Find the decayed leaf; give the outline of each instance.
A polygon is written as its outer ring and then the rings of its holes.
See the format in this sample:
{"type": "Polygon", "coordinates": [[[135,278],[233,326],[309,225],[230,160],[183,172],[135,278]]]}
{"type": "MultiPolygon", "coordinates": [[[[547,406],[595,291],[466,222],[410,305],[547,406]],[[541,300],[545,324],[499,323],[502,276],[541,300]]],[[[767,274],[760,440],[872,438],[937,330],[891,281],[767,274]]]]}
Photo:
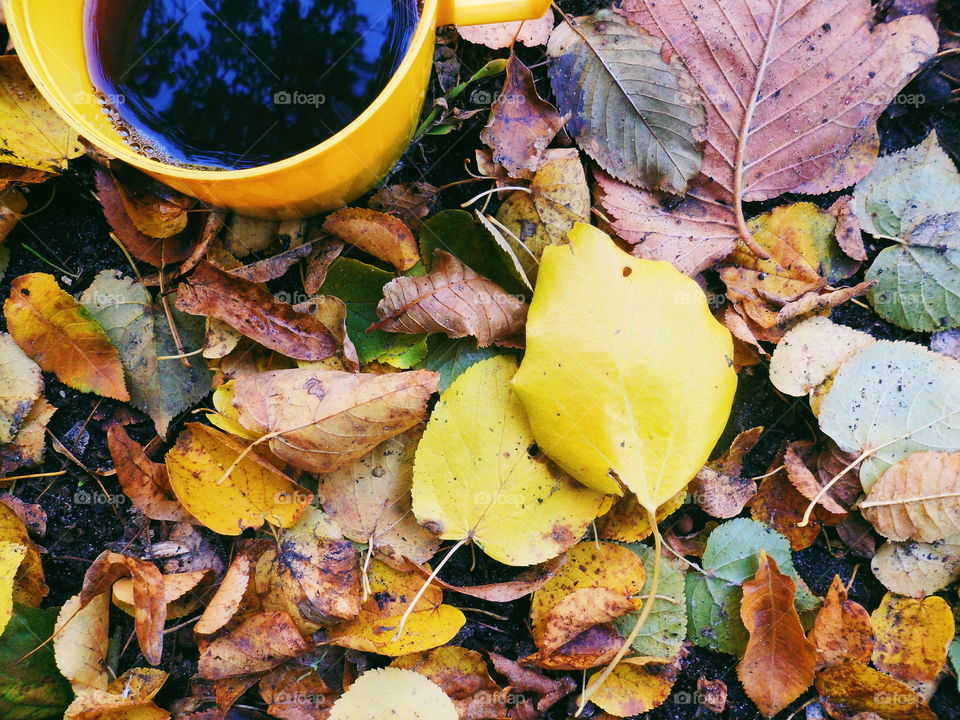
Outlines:
{"type": "Polygon", "coordinates": [[[602,709],[617,717],[625,717],[639,715],[658,707],[666,701],[680,672],[680,658],[670,662],[648,658],[632,658],[624,661],[617,666],[591,698],[592,702],[602,709]]]}
{"type": "Polygon", "coordinates": [[[843,451],[861,453],[866,450],[876,450],[860,464],[860,479],[865,490],[869,491],[875,481],[891,466],[913,452],[927,450],[960,451],[960,362],[908,342],[879,341],[868,346],[842,365],[820,407],[819,418],[821,428],[843,451]]]}
{"type": "Polygon", "coordinates": [[[196,201],[175,191],[149,176],[121,163],[115,163],[110,172],[117,185],[126,213],[139,231],[153,238],[169,238],[180,233],[186,228],[188,221],[188,212],[196,201]]]}
{"type": "Polygon", "coordinates": [[[875,576],[888,590],[901,595],[920,598],[930,595],[942,589],[960,577],[960,537],[953,537],[937,543],[897,542],[887,542],[876,551],[871,560],[871,568],[875,576]]]}
{"type": "Polygon", "coordinates": [[[743,584],[743,599],[740,611],[741,618],[750,635],[745,652],[737,667],[737,673],[747,693],[766,717],[772,717],[798,697],[813,683],[816,652],[814,645],[807,640],[794,604],[796,585],[792,579],[780,572],[775,560],[761,550],[757,575],[743,584]]]}
{"type": "Polygon", "coordinates": [[[507,716],[507,702],[509,691],[501,688],[490,678],[485,662],[479,652],[456,646],[446,646],[424,652],[402,656],[391,663],[391,667],[412,670],[426,677],[438,685],[455,704],[460,720],[494,720],[507,716]]]}
{"type": "Polygon", "coordinates": [[[730,3],[713,0],[695,7],[679,1],[627,0],[619,12],[648,32],[665,39],[689,70],[705,97],[707,127],[702,172],[723,189],[717,198],[725,202],[743,240],[750,240],[741,202],[769,199],[791,191],[819,194],[851,185],[870,168],[856,163],[853,170],[844,164],[850,150],[875,140],[874,122],[898,91],[939,47],[936,34],[926,17],[911,16],[874,26],[872,8],[868,0],[845,0],[841,8],[830,0],[793,0],[787,3],[767,2],[755,7],[745,0],[730,3]]]}
{"type": "Polygon", "coordinates": [[[371,209],[397,216],[412,230],[417,231],[422,227],[424,218],[429,215],[436,205],[439,189],[429,183],[420,181],[411,183],[401,183],[380,188],[368,199],[368,204],[371,209]]]}
{"type": "Polygon", "coordinates": [[[423,276],[395,278],[383,287],[384,298],[377,306],[378,321],[374,327],[388,331],[412,334],[442,332],[451,338],[476,337],[479,347],[485,347],[495,342],[508,340],[521,334],[526,317],[527,305],[522,299],[510,294],[489,280],[477,274],[452,255],[442,250],[435,250],[431,272],[423,276]]]}
{"type": "Polygon", "coordinates": [[[212,264],[205,261],[200,263],[186,283],[180,285],[176,301],[177,308],[189,314],[209,316],[225,322],[239,332],[269,348],[294,359],[319,361],[337,351],[336,343],[324,325],[312,315],[297,312],[288,304],[279,301],[264,287],[222,271],[212,264]]]}
{"type": "Polygon", "coordinates": [[[117,473],[117,478],[124,492],[131,500],[136,508],[153,520],[180,522],[190,522],[195,520],[172,495],[166,467],[163,463],[155,463],[149,459],[141,446],[131,438],[122,425],[112,425],[107,432],[108,445],[117,473]]]}
{"type": "Polygon", "coordinates": [[[40,397],[44,387],[39,366],[26,356],[10,335],[6,333],[0,333],[0,398],[0,445],[12,442],[35,401],[40,397]]]}
{"type": "Polygon", "coordinates": [[[848,661],[821,671],[816,677],[816,686],[822,701],[832,716],[841,720],[846,720],[862,713],[873,713],[887,720],[936,720],[937,716],[929,708],[923,698],[901,682],[860,662],[848,661]]]}
{"type": "Polygon", "coordinates": [[[730,335],[711,315],[701,287],[669,265],[636,259],[619,250],[603,232],[580,224],[571,233],[572,248],[547,248],[527,323],[527,351],[513,384],[529,415],[537,445],[577,479],[602,492],[621,494],[625,488],[635,493],[642,507],[652,512],[682,489],[703,465],[726,423],[736,383],[730,335]],[[687,341],[691,334],[699,339],[694,345],[687,341]]]}
{"type": "Polygon", "coordinates": [[[169,720],[170,713],[151,702],[168,677],[166,672],[150,668],[133,668],[114,680],[106,690],[91,688],[78,689],[74,701],[64,714],[64,720],[169,720]]]}
{"type": "Polygon", "coordinates": [[[33,405],[30,410],[24,418],[19,431],[13,442],[5,446],[0,446],[0,470],[7,473],[24,466],[38,465],[43,462],[46,446],[46,426],[52,416],[57,409],[41,397],[33,405]]]}
{"type": "Polygon", "coordinates": [[[543,153],[564,122],[554,106],[541,98],[537,92],[532,72],[512,53],[506,64],[506,75],[502,92],[491,108],[490,119],[480,135],[482,141],[491,148],[493,161],[503,166],[512,177],[523,177],[538,170],[543,161],[543,153]]]}
{"type": "Polygon", "coordinates": [[[424,651],[444,644],[452,638],[466,622],[463,612],[454,607],[443,603],[442,590],[434,585],[429,586],[409,616],[400,637],[394,640],[395,633],[404,613],[424,582],[423,577],[417,573],[407,573],[396,570],[377,560],[372,560],[369,571],[370,595],[364,602],[356,619],[335,625],[328,630],[331,644],[389,656],[397,656],[424,651]]]}
{"type": "Polygon", "coordinates": [[[838,244],[847,256],[854,260],[863,261],[868,259],[861,232],[858,218],[856,212],[856,204],[853,195],[844,195],[837,199],[827,211],[836,219],[835,236],[838,244]]]}
{"type": "Polygon", "coordinates": [[[900,541],[909,539],[927,542],[941,540],[960,532],[960,453],[926,451],[913,453],[890,468],[876,481],[860,507],[865,517],[872,523],[879,533],[892,540],[900,541]]]}
{"type": "Polygon", "coordinates": [[[413,509],[419,521],[443,539],[475,541],[490,557],[509,565],[528,565],[549,560],[577,542],[590,522],[600,513],[605,497],[574,482],[548,459],[528,452],[535,440],[520,401],[509,385],[516,371],[516,361],[512,357],[498,356],[473,365],[448,388],[433,411],[417,451],[412,486],[413,509]]]}
{"type": "Polygon", "coordinates": [[[547,44],[551,32],[554,26],[554,13],[550,6],[540,18],[529,20],[485,24],[470,26],[457,26],[457,31],[461,37],[471,43],[480,44],[495,50],[509,47],[516,40],[529,47],[535,47],[547,44]]]}
{"type": "Polygon", "coordinates": [[[230,436],[198,423],[188,423],[174,446],[166,455],[166,464],[172,489],[184,508],[206,526],[220,534],[238,535],[246,528],[258,528],[266,521],[284,528],[293,526],[312,499],[312,495],[254,452],[249,453],[224,477],[246,446],[230,436]]]}
{"type": "MultiPolygon", "coordinates": [[[[777,469],[786,462],[783,451],[774,458],[768,471],[769,475],[761,480],[758,492],[750,501],[751,517],[772,527],[789,539],[793,551],[803,550],[813,544],[820,532],[825,518],[832,524],[834,518],[819,507],[806,524],[801,523],[810,501],[790,480],[787,469],[777,469]]],[[[796,475],[799,466],[805,467],[804,460],[796,450],[802,450],[805,455],[809,454],[809,444],[795,443],[785,449],[791,456],[791,464],[796,475]]]]}
{"type": "Polygon", "coordinates": [[[79,301],[99,323],[119,352],[133,405],[151,416],[160,435],[165,436],[170,423],[176,415],[208,393],[210,389],[210,374],[200,356],[188,357],[186,366],[175,356],[179,352],[170,328],[168,316],[177,323],[177,331],[188,353],[201,346],[204,326],[198,319],[178,313],[167,316],[163,307],[152,299],[147,289],[133,278],[122,278],[116,271],[106,270],[98,274],[79,301]]]}
{"type": "Polygon", "coordinates": [[[948,647],[954,636],[954,621],[951,609],[944,599],[938,596],[932,596],[922,599],[898,597],[888,593],[871,616],[876,640],[872,655],[873,664],[880,670],[913,688],[929,700],[935,688],[934,681],[946,663],[948,647]]]}
{"type": "Polygon", "coordinates": [[[410,494],[414,455],[421,433],[414,429],[385,441],[354,463],[319,477],[317,493],[324,509],[350,540],[369,545],[374,553],[396,561],[407,558],[421,565],[435,554],[440,544],[440,540],[418,523],[412,513],[410,494]]]}
{"type": "Polygon", "coordinates": [[[697,504],[710,515],[717,518],[726,519],[738,516],[757,491],[757,483],[751,479],[725,474],[704,466],[690,483],[689,490],[697,504]]]}
{"type": "Polygon", "coordinates": [[[56,172],[66,168],[68,160],[78,157],[83,153],[83,147],[75,130],[66,123],[61,118],[34,87],[17,55],[5,55],[0,61],[0,119],[0,132],[3,162],[20,167],[48,172],[56,172]]]}
{"type": "Polygon", "coordinates": [[[422,675],[411,670],[390,667],[370,670],[362,674],[336,702],[330,712],[329,720],[379,720],[392,715],[408,720],[458,720],[458,711],[452,700],[433,682],[422,675]]]}
{"type": "MultiPolygon", "coordinates": [[[[787,447],[783,457],[787,478],[792,485],[806,500],[817,503],[816,514],[819,521],[827,525],[834,525],[844,518],[860,494],[860,483],[856,473],[848,472],[834,482],[828,491],[823,493],[823,487],[849,464],[845,462],[836,472],[828,475],[824,478],[816,475],[808,468],[804,459],[798,449],[802,449],[798,443],[791,443],[787,447]]],[[[817,459],[818,464],[825,453],[821,453],[817,459]]]]}
{"type": "Polygon", "coordinates": [[[323,227],[325,231],[343,241],[354,245],[365,252],[393,265],[398,271],[408,270],[421,259],[415,237],[402,220],[392,215],[363,208],[344,208],[333,213],[326,218],[323,227]]]}
{"type": "Polygon", "coordinates": [[[226,624],[238,610],[249,585],[251,568],[249,558],[244,552],[235,556],[220,584],[194,628],[196,633],[203,635],[208,635],[214,633],[226,624]]]}
{"type": "Polygon", "coordinates": [[[771,359],[769,377],[774,386],[780,391],[793,396],[801,397],[811,392],[827,380],[849,359],[865,347],[874,343],[875,339],[867,333],[834,323],[824,317],[812,317],[800,323],[786,332],[776,346],[771,359]]]}
{"type": "Polygon", "coordinates": [[[0,503],[0,541],[23,548],[23,552],[12,550],[18,556],[16,566],[12,568],[10,588],[13,602],[33,607],[39,607],[43,598],[50,592],[45,581],[45,577],[38,549],[31,540],[23,522],[7,504],[0,503]]]}
{"type": "Polygon", "coordinates": [[[106,690],[109,683],[109,674],[107,666],[107,655],[109,643],[108,628],[109,624],[110,594],[105,592],[96,596],[85,606],[81,605],[80,596],[73,596],[60,608],[53,640],[53,648],[57,666],[63,676],[68,679],[75,689],[86,688],[106,690]]]}
{"type": "Polygon", "coordinates": [[[159,664],[163,647],[163,632],[167,614],[163,578],[159,570],[152,563],[111,551],[104,551],[87,570],[79,597],[80,606],[85,607],[99,595],[108,592],[116,581],[123,577],[133,577],[133,597],[135,605],[135,627],[141,650],[144,656],[151,665],[159,664]]]}
{"type": "Polygon", "coordinates": [[[199,655],[198,673],[201,678],[215,680],[264,672],[306,652],[310,646],[303,640],[289,615],[283,612],[269,612],[252,615],[233,630],[210,643],[199,655]]]}
{"type": "Polygon", "coordinates": [[[847,590],[839,576],[835,576],[808,638],[816,648],[819,668],[833,666],[849,660],[865,663],[869,663],[874,645],[872,624],[869,614],[863,606],[848,598],[847,590]]]}
{"type": "Polygon", "coordinates": [[[568,232],[579,222],[588,223],[590,218],[590,194],[580,157],[576,149],[555,149],[544,152],[545,161],[533,178],[527,191],[515,191],[506,198],[499,208],[496,218],[510,233],[507,237],[526,276],[531,279],[536,278],[538,261],[545,247],[552,244],[566,244],[568,232]]]}
{"type": "Polygon", "coordinates": [[[661,50],[663,41],[635,28],[610,10],[601,10],[590,16],[576,18],[574,27],[565,22],[558,25],[551,36],[547,51],[551,59],[549,71],[552,87],[561,111],[572,115],[568,127],[581,146],[605,171],[624,182],[683,195],[689,182],[699,174],[703,155],[699,132],[705,120],[703,104],[692,77],[679,59],[667,57],[661,50]]]}
{"type": "Polygon", "coordinates": [[[409,429],[423,419],[427,403],[437,384],[438,374],[423,370],[381,375],[302,369],[291,369],[256,374],[235,380],[234,406],[239,409],[239,420],[244,427],[258,435],[271,434],[269,446],[275,455],[301,469],[320,473],[332,471],[354,462],[380,443],[409,429]]]}
{"type": "Polygon", "coordinates": [[[103,396],[125,401],[130,399],[124,381],[123,370],[118,352],[101,326],[84,308],[58,286],[54,276],[44,273],[31,273],[17,278],[13,281],[10,297],[5,301],[4,308],[8,329],[16,342],[43,370],[54,373],[64,383],[82,392],[92,392],[103,396]]]}
{"type": "Polygon", "coordinates": [[[258,687],[261,696],[268,705],[267,711],[270,716],[284,720],[321,720],[335,700],[336,693],[327,686],[322,677],[322,673],[311,667],[294,663],[289,663],[271,671],[260,680],[258,687]]]}

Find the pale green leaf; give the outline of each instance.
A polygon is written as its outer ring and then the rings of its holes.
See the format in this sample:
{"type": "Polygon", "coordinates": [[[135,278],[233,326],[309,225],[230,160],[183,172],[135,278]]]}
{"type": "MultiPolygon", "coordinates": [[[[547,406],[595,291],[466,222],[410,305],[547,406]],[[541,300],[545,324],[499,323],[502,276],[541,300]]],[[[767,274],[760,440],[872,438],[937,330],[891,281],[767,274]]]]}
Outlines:
{"type": "MultiPolygon", "coordinates": [[[[662,557],[661,562],[659,585],[654,607],[632,646],[633,650],[642,656],[675,658],[686,636],[687,618],[685,607],[685,565],[677,558],[662,557]]],[[[643,559],[646,576],[645,583],[640,593],[645,603],[650,601],[648,597],[652,584],[654,551],[646,545],[635,543],[627,546],[643,559]]],[[[617,618],[613,623],[621,634],[628,636],[639,614],[639,610],[617,618]]]]}
{"type": "Polygon", "coordinates": [[[5,720],[37,720],[60,719],[73,696],[70,685],[59,673],[54,658],[53,645],[46,642],[53,633],[58,608],[39,610],[15,603],[14,612],[0,640],[0,716],[5,720]]]}

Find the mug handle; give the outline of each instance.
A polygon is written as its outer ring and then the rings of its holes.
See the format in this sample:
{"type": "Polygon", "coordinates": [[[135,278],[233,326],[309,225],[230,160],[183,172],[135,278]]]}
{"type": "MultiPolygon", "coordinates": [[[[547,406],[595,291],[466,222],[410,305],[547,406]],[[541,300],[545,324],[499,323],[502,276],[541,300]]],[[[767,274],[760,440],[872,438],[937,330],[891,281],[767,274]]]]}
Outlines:
{"type": "Polygon", "coordinates": [[[450,24],[465,25],[474,25],[536,19],[542,16],[550,5],[550,0],[439,0],[437,19],[437,26],[450,24]]]}

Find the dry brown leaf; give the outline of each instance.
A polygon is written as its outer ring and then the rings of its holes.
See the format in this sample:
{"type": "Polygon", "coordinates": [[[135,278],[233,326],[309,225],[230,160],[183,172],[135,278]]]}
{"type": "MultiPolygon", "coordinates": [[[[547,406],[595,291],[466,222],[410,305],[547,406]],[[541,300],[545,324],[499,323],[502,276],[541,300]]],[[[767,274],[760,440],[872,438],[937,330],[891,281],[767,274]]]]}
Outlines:
{"type": "Polygon", "coordinates": [[[412,513],[410,493],[414,455],[421,433],[418,429],[413,429],[382,443],[353,463],[321,476],[318,483],[317,494],[324,509],[350,540],[369,545],[372,552],[395,564],[405,557],[420,565],[434,556],[440,545],[440,540],[417,522],[412,513]]]}
{"type": "MultiPolygon", "coordinates": [[[[204,570],[166,574],[162,575],[164,597],[164,601],[167,605],[167,619],[176,619],[184,616],[194,611],[201,605],[200,600],[196,593],[186,597],[188,593],[199,585],[208,571],[204,570]]],[[[134,581],[130,578],[122,578],[113,583],[112,598],[114,604],[129,615],[135,616],[134,581]]]]}
{"type": "Polygon", "coordinates": [[[83,587],[79,595],[80,606],[85,607],[97,596],[110,590],[116,581],[124,577],[133,577],[133,596],[135,607],[135,627],[141,650],[146,660],[152,665],[159,664],[163,647],[163,633],[167,612],[163,578],[160,572],[153,564],[130,556],[107,551],[97,557],[84,576],[83,587]]]}
{"type": "Polygon", "coordinates": [[[313,247],[311,243],[304,243],[285,251],[252,263],[228,270],[230,274],[255,283],[264,283],[282,277],[292,267],[303,259],[311,254],[313,247]]]}
{"type": "MultiPolygon", "coordinates": [[[[648,514],[640,505],[635,494],[627,492],[623,497],[616,501],[611,509],[596,520],[596,524],[598,536],[603,539],[630,543],[642,541],[653,533],[648,514]]],[[[686,502],[688,493],[686,487],[658,508],[656,514],[656,522],[660,523],[677,510],[686,502]]]]}
{"type": "Polygon", "coordinates": [[[57,666],[61,673],[71,684],[75,691],[81,688],[88,688],[106,690],[109,683],[109,674],[107,666],[107,655],[109,643],[108,631],[110,604],[109,594],[105,592],[96,596],[85,606],[81,606],[80,596],[73,596],[64,603],[57,618],[53,640],[54,654],[57,666]]]}
{"type": "Polygon", "coordinates": [[[344,242],[348,242],[369,254],[392,265],[400,272],[408,270],[421,260],[416,238],[404,222],[395,216],[364,208],[344,208],[329,215],[323,225],[323,230],[344,242]]]}
{"type": "Polygon", "coordinates": [[[562,598],[549,610],[540,644],[542,651],[549,655],[557,652],[560,648],[591,627],[608,623],[630,611],[637,609],[637,602],[625,596],[619,591],[600,587],[577,589],[562,598]]]}
{"type": "Polygon", "coordinates": [[[480,134],[481,140],[492,149],[492,160],[505,168],[512,178],[531,177],[543,164],[543,153],[564,123],[556,108],[538,95],[532,73],[512,52],[506,64],[506,77],[501,93],[492,106],[490,117],[487,124],[480,134]]]}
{"type": "MultiPolygon", "coordinates": [[[[469,586],[457,586],[449,584],[439,578],[435,578],[434,582],[444,589],[492,602],[506,603],[511,602],[528,595],[540,589],[549,579],[553,577],[566,560],[566,555],[562,554],[544,563],[526,568],[511,580],[488,584],[469,586]]],[[[418,569],[427,577],[430,573],[429,569],[422,565],[417,565],[418,569]]]]}
{"type": "Polygon", "coordinates": [[[331,265],[342,253],[345,245],[341,240],[331,240],[319,245],[315,245],[313,254],[307,262],[304,280],[304,291],[311,296],[317,293],[326,280],[327,273],[331,265]]]}
{"type": "Polygon", "coordinates": [[[260,435],[269,433],[275,435],[268,444],[275,455],[298,468],[318,473],[329,472],[357,460],[378,444],[409,429],[423,419],[428,399],[435,389],[439,378],[437,373],[421,370],[380,375],[294,369],[255,374],[235,380],[234,406],[238,408],[240,421],[245,428],[260,435]]]}
{"type": "Polygon", "coordinates": [[[697,684],[697,692],[701,699],[701,702],[705,708],[714,713],[723,713],[726,707],[728,696],[728,692],[726,684],[720,680],[709,680],[704,676],[699,676],[697,684]]]}
{"type": "Polygon", "coordinates": [[[530,693],[537,694],[539,698],[535,706],[536,711],[544,713],[558,701],[574,690],[577,686],[575,681],[567,675],[557,679],[548,677],[534,670],[524,668],[515,662],[504,657],[494,652],[489,652],[490,658],[497,672],[506,677],[512,690],[521,694],[530,693]]]}
{"type": "Polygon", "coordinates": [[[336,698],[336,693],[328,687],[317,670],[312,667],[289,663],[271,671],[260,680],[258,689],[262,698],[268,705],[267,712],[273,717],[283,720],[326,720],[327,712],[336,698]]]}
{"type": "Polygon", "coordinates": [[[853,195],[844,195],[837,199],[827,211],[836,219],[835,236],[838,244],[847,256],[855,260],[864,261],[868,260],[859,223],[856,213],[856,204],[853,195]]]}
{"type": "Polygon", "coordinates": [[[792,578],[780,572],[775,560],[761,550],[758,569],[754,578],[743,583],[743,599],[740,610],[741,618],[750,635],[745,652],[737,667],[737,673],[748,695],[755,703],[764,716],[772,717],[798,697],[813,683],[817,656],[815,646],[807,640],[794,604],[796,585],[792,578]]]}
{"type": "Polygon", "coordinates": [[[480,44],[495,50],[512,46],[515,40],[529,47],[535,47],[546,44],[554,25],[554,16],[552,7],[548,7],[546,11],[540,18],[523,21],[516,21],[468,26],[457,26],[457,30],[461,37],[471,43],[480,44]]]}
{"type": "Polygon", "coordinates": [[[914,540],[933,542],[960,533],[960,453],[925,451],[913,453],[888,469],[872,487],[866,498],[860,505],[864,517],[869,520],[880,534],[892,540],[914,540]]]}
{"type": "Polygon", "coordinates": [[[833,666],[848,660],[866,663],[870,661],[874,643],[872,626],[869,613],[860,604],[848,599],[847,590],[839,576],[835,576],[808,638],[817,649],[818,661],[817,668],[833,666]]]}
{"type": "Polygon", "coordinates": [[[816,687],[827,710],[836,720],[851,720],[862,713],[872,713],[887,720],[937,720],[937,716],[932,712],[923,698],[901,682],[860,662],[848,661],[825,669],[817,674],[816,687]]]}
{"type": "Polygon", "coordinates": [[[166,672],[150,668],[133,668],[115,679],[107,689],[89,688],[78,689],[75,700],[65,711],[64,720],[169,720],[170,713],[151,702],[165,682],[168,676],[166,672]]]}
{"type": "Polygon", "coordinates": [[[480,276],[449,253],[439,249],[434,251],[431,273],[422,276],[399,277],[386,284],[383,289],[384,299],[377,305],[377,314],[380,319],[373,327],[391,332],[414,334],[442,332],[451,338],[476,337],[478,346],[486,347],[496,342],[509,340],[522,334],[528,307],[520,297],[511,294],[485,277],[480,276]]]}
{"type": "Polygon", "coordinates": [[[423,224],[423,219],[430,215],[436,205],[439,189],[427,182],[414,182],[387,186],[380,189],[372,195],[368,201],[368,206],[374,210],[394,215],[402,220],[411,230],[418,232],[423,224]]]}
{"type": "Polygon", "coordinates": [[[151,461],[140,445],[129,436],[123,426],[118,424],[110,427],[107,433],[108,446],[117,472],[117,478],[124,492],[138,510],[151,519],[161,521],[186,522],[198,522],[181,505],[173,495],[165,464],[151,461]]]}
{"type": "Polygon", "coordinates": [[[138,231],[152,238],[166,239],[179,235],[186,229],[189,217],[188,212],[198,201],[172,189],[149,176],[123,163],[114,163],[109,172],[119,193],[125,212],[138,231]]]}
{"type": "Polygon", "coordinates": [[[727,519],[737,516],[757,492],[757,485],[754,480],[719,472],[709,467],[704,467],[694,478],[688,488],[698,506],[708,514],[716,518],[727,519]]]}
{"type": "MultiPolygon", "coordinates": [[[[836,516],[837,523],[845,517],[860,491],[858,479],[854,476],[850,480],[850,473],[846,474],[833,484],[830,490],[820,495],[825,484],[809,469],[797,449],[798,445],[794,443],[787,446],[783,459],[786,470],[787,478],[793,486],[803,497],[812,502],[817,499],[818,505],[822,506],[819,516],[821,521],[827,520],[826,514],[836,516]]],[[[825,482],[832,480],[834,476],[829,476],[825,482]]]]}
{"type": "Polygon", "coordinates": [[[928,19],[915,15],[875,26],[869,0],[845,0],[841,7],[831,0],[794,0],[753,5],[744,0],[729,2],[714,0],[693,7],[679,0],[627,0],[619,12],[651,34],[664,38],[681,58],[703,91],[708,121],[702,173],[724,189],[722,197],[743,241],[752,238],[742,211],[742,202],[768,199],[793,191],[820,194],[852,184],[865,163],[849,169],[848,150],[873,143],[873,124],[899,90],[938,48],[937,35],[928,19]]]}
{"type": "Polygon", "coordinates": [[[189,314],[213,317],[226,323],[241,333],[267,347],[289,357],[302,360],[320,360],[336,352],[337,344],[322,323],[311,315],[298,313],[288,303],[280,302],[264,287],[227,273],[207,261],[200,263],[188,281],[179,286],[176,302],[177,308],[189,314]]]}
{"type": "Polygon", "coordinates": [[[270,612],[252,615],[234,629],[210,643],[200,654],[198,672],[200,677],[209,680],[217,680],[265,672],[308,651],[311,647],[301,636],[290,616],[283,612],[270,612]]]}
{"type": "Polygon", "coordinates": [[[24,466],[38,465],[43,462],[46,445],[46,426],[57,408],[47,402],[45,398],[40,397],[33,405],[25,417],[13,442],[5,446],[0,446],[0,471],[7,473],[24,466]]]}
{"type": "MultiPolygon", "coordinates": [[[[807,524],[800,526],[809,501],[787,480],[787,471],[778,470],[761,480],[758,491],[750,501],[750,512],[753,519],[768,525],[788,538],[792,550],[797,551],[804,549],[813,544],[820,532],[822,525],[821,513],[813,514],[807,524]]],[[[771,465],[771,472],[782,464],[782,453],[778,455],[771,465]]]]}
{"type": "Polygon", "coordinates": [[[220,584],[194,628],[195,632],[202,635],[210,635],[224,626],[235,614],[239,608],[249,585],[251,570],[250,559],[245,553],[239,553],[234,558],[220,584]]]}

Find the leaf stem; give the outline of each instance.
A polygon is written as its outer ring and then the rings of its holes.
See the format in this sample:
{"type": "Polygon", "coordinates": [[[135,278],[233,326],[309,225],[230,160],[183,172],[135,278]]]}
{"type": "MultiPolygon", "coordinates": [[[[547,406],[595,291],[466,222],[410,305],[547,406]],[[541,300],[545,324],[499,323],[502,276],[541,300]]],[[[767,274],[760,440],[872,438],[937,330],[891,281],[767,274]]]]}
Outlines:
{"type": "Polygon", "coordinates": [[[451,547],[430,574],[407,607],[398,625],[391,642],[397,642],[401,636],[406,623],[417,604],[423,596],[428,588],[444,566],[457,550],[465,544],[469,538],[463,538],[451,547]]]}

